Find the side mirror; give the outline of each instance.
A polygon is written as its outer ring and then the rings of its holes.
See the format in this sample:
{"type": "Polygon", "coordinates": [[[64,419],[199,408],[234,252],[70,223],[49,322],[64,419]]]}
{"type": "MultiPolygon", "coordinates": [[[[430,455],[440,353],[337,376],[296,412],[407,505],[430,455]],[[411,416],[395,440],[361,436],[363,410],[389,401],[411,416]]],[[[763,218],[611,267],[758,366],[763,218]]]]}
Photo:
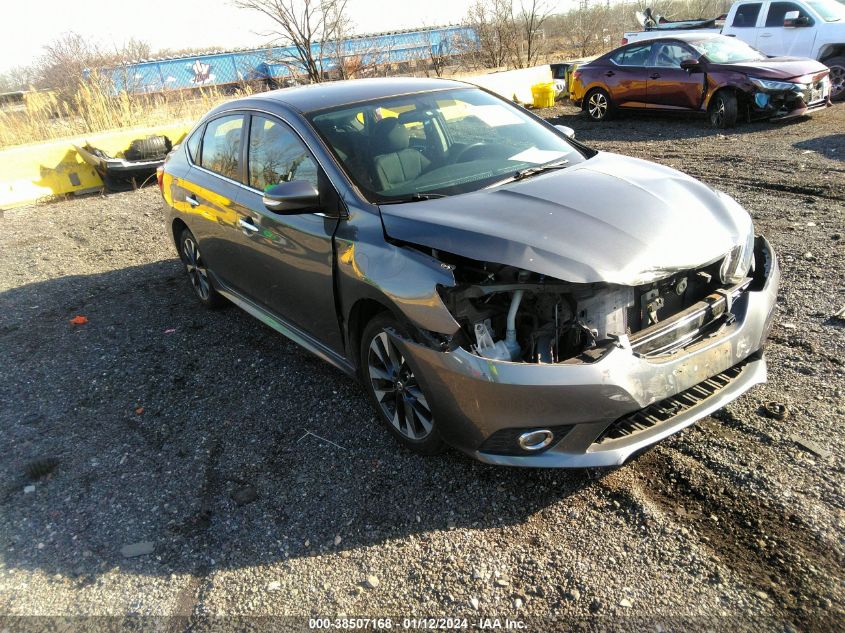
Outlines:
{"type": "Polygon", "coordinates": [[[810,25],[810,18],[807,16],[800,16],[800,11],[790,11],[785,13],[784,18],[783,26],[787,28],[801,27],[810,25]]]}
{"type": "Polygon", "coordinates": [[[685,59],[680,62],[680,68],[688,72],[689,73],[698,72],[702,69],[699,61],[694,59],[685,59]]]}
{"type": "Polygon", "coordinates": [[[575,139],[575,130],[570,127],[562,125],[555,125],[554,127],[568,138],[575,139]]]}
{"type": "Polygon", "coordinates": [[[320,199],[318,190],[311,182],[296,180],[272,185],[266,189],[263,195],[262,200],[267,209],[277,214],[294,214],[320,211],[320,199]]]}

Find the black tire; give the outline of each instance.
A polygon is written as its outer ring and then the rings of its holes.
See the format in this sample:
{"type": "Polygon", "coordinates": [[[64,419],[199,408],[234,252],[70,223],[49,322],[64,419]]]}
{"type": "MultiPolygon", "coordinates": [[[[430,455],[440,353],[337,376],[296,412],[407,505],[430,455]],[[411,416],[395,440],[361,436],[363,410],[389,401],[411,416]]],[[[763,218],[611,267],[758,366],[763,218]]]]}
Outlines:
{"type": "Polygon", "coordinates": [[[441,452],[445,446],[439,434],[426,397],[416,377],[417,371],[401,354],[390,339],[387,330],[393,330],[405,336],[404,329],[390,313],[382,312],[372,319],[365,328],[361,338],[360,355],[360,378],[380,419],[403,446],[419,454],[430,455],[441,452]]]}
{"type": "Polygon", "coordinates": [[[589,118],[594,121],[598,122],[605,121],[613,117],[615,113],[615,109],[609,94],[604,89],[598,88],[594,88],[588,92],[584,99],[584,104],[583,108],[589,118]]]}
{"type": "Polygon", "coordinates": [[[831,101],[845,101],[845,56],[835,56],[821,61],[830,68],[831,92],[831,101]]]}
{"type": "Polygon", "coordinates": [[[216,291],[211,283],[206,266],[199,249],[198,242],[189,229],[185,228],[180,235],[179,244],[179,254],[184,266],[191,286],[197,299],[208,308],[216,309],[225,305],[225,299],[216,291]]]}
{"type": "Polygon", "coordinates": [[[711,124],[714,128],[721,129],[725,129],[735,127],[738,115],[738,105],[736,96],[731,90],[721,90],[712,97],[709,108],[709,116],[711,124]]]}

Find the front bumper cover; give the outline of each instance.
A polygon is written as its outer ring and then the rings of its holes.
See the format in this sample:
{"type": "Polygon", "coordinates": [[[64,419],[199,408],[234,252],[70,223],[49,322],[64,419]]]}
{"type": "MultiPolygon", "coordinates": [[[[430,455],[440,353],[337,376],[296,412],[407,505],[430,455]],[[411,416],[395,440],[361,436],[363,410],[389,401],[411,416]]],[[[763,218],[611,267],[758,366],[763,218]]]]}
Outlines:
{"type": "Polygon", "coordinates": [[[425,390],[441,435],[447,442],[482,461],[503,465],[541,467],[586,467],[619,465],[631,456],[714,411],[766,379],[766,364],[760,351],[770,329],[780,276],[777,259],[765,238],[757,238],[757,261],[765,264],[749,288],[729,308],[735,319],[715,334],[671,354],[647,358],[622,345],[613,348],[595,362],[547,365],[489,360],[461,348],[444,352],[393,335],[394,340],[413,366],[425,390]],[[606,430],[622,418],[693,388],[734,368],[731,379],[704,399],[643,430],[608,440],[606,430]],[[493,434],[508,429],[547,429],[565,429],[545,451],[528,454],[483,451],[482,446],[493,434]]]}

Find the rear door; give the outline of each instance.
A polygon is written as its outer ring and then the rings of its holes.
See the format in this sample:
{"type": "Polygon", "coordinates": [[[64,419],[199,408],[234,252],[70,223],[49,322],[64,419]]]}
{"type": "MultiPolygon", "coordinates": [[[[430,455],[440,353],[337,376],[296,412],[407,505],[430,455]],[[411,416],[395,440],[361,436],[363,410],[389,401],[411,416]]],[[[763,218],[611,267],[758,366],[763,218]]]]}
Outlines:
{"type": "Polygon", "coordinates": [[[642,108],[646,107],[647,76],[646,72],[652,44],[650,41],[626,46],[618,50],[610,57],[610,61],[602,72],[598,79],[608,87],[613,101],[618,107],[627,107],[642,108]]]}
{"type": "Polygon", "coordinates": [[[183,184],[185,191],[185,204],[180,210],[186,213],[186,221],[197,239],[205,263],[212,272],[229,287],[239,291],[246,281],[241,274],[242,269],[238,265],[239,252],[231,237],[238,232],[237,222],[236,201],[243,191],[242,178],[242,144],[245,131],[245,114],[236,112],[223,114],[208,121],[201,136],[199,146],[189,150],[194,164],[183,184]]]}
{"type": "Polygon", "coordinates": [[[648,108],[697,110],[702,102],[705,89],[705,76],[703,72],[688,72],[680,67],[681,61],[701,57],[694,50],[682,42],[670,40],[656,40],[652,47],[652,54],[649,62],[647,86],[648,108]]]}
{"type": "Polygon", "coordinates": [[[778,1],[768,3],[767,11],[762,26],[759,30],[756,47],[767,55],[776,56],[808,56],[812,53],[816,30],[814,24],[814,20],[805,7],[798,3],[787,1],[778,1]],[[808,25],[784,27],[784,21],[786,13],[797,11],[800,17],[806,19],[808,25]]]}

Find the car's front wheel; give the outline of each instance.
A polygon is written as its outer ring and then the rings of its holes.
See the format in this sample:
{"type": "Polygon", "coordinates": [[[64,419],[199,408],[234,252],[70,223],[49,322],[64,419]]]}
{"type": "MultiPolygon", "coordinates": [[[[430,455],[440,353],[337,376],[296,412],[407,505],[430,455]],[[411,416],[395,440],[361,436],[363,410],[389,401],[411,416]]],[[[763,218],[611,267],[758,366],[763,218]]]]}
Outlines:
{"type": "Polygon", "coordinates": [[[713,96],[710,104],[709,115],[711,124],[714,128],[721,129],[731,128],[735,126],[738,115],[738,105],[736,95],[732,92],[728,90],[722,90],[713,96]]]}
{"type": "Polygon", "coordinates": [[[179,252],[191,285],[197,298],[206,306],[210,308],[218,308],[225,304],[224,298],[214,289],[210,282],[208,269],[200,251],[198,242],[189,229],[185,228],[180,235],[179,252]]]}
{"type": "Polygon", "coordinates": [[[606,91],[600,88],[596,88],[589,92],[585,99],[584,109],[590,118],[595,121],[603,121],[609,119],[613,114],[613,105],[609,95],[606,91]]]}
{"type": "Polygon", "coordinates": [[[397,439],[406,447],[420,454],[433,454],[442,450],[444,445],[438,433],[429,402],[417,377],[417,373],[392,340],[389,331],[404,335],[404,330],[393,316],[386,312],[377,316],[366,326],[361,341],[360,357],[361,377],[380,418],[397,439]]]}

